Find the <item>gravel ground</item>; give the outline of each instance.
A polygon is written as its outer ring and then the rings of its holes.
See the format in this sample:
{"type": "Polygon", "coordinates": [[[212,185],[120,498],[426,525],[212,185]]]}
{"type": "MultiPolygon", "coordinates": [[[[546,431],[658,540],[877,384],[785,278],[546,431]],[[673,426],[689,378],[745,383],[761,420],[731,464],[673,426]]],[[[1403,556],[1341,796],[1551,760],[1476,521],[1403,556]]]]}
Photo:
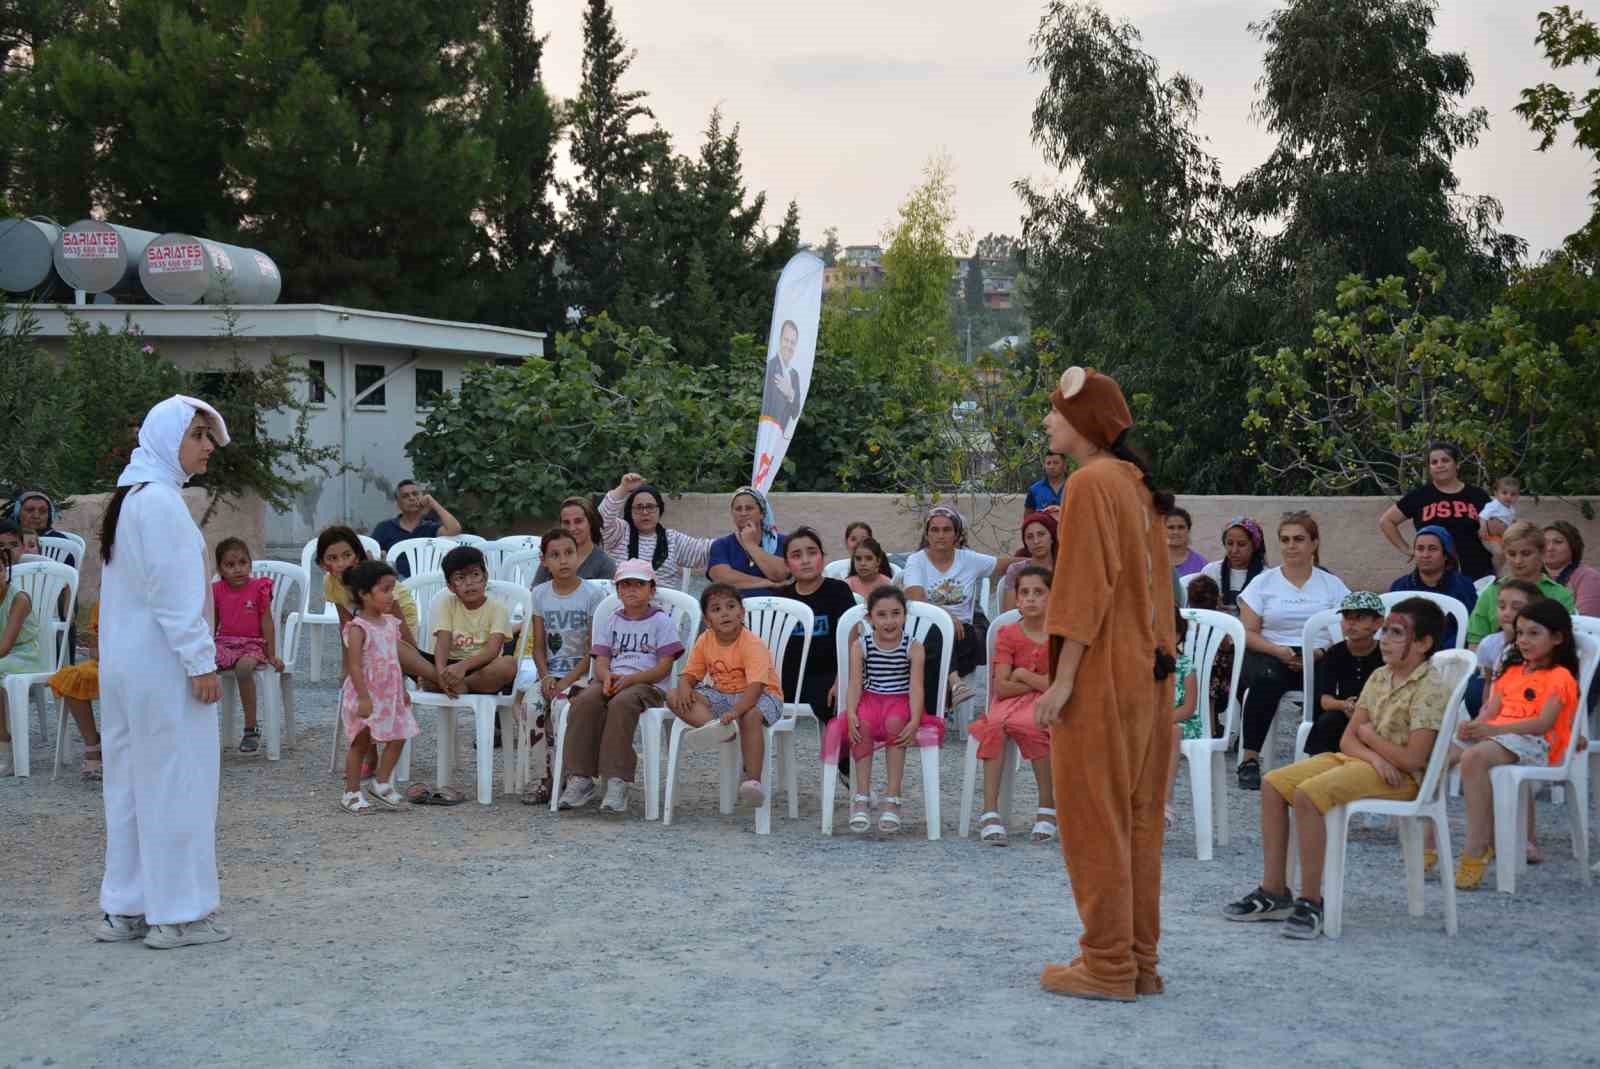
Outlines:
{"type": "MultiPolygon", "coordinates": [[[[803,732],[801,820],[775,816],[773,835],[756,839],[749,811],[719,817],[710,755],[693,755],[675,825],[645,824],[637,792],[627,820],[534,811],[509,799],[354,819],[336,810],[339,786],[326,772],[336,693],[328,683],[300,686],[300,736],[278,764],[225,751],[219,836],[225,921],[233,941],[166,954],[91,940],[104,836],[98,790],[70,773],[52,783],[45,741],[34,737],[35,776],[0,781],[0,1066],[509,1064],[515,1062],[705,1065],[955,1063],[1141,1065],[1372,1064],[1463,1064],[1486,1056],[1535,1064],[1595,1065],[1600,1057],[1588,1020],[1600,991],[1600,898],[1579,880],[1559,806],[1541,805],[1541,838],[1550,862],[1531,871],[1515,898],[1487,891],[1462,896],[1460,937],[1444,937],[1438,884],[1429,883],[1425,918],[1407,916],[1398,848],[1387,831],[1353,832],[1344,938],[1304,945],[1279,938],[1276,927],[1227,924],[1217,907],[1255,884],[1260,863],[1255,796],[1229,790],[1234,838],[1210,863],[1196,862],[1184,774],[1178,783],[1180,822],[1166,847],[1164,969],[1169,995],[1130,1006],[1055,999],[1037,988],[1041,964],[1072,957],[1079,929],[1056,846],[1019,845],[1034,798],[1031,773],[1023,772],[1008,850],[955,839],[963,749],[952,741],[943,751],[944,840],[925,840],[918,773],[908,771],[909,829],[894,839],[819,836],[814,736],[803,732]]],[[[433,776],[431,712],[412,773],[433,776]]]]}

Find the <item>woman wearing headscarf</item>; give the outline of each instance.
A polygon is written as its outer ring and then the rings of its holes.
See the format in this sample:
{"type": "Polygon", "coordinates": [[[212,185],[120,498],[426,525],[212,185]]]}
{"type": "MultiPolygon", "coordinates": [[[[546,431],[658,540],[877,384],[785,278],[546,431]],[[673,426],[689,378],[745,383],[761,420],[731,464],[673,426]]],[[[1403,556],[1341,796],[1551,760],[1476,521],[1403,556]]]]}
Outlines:
{"type": "Polygon", "coordinates": [[[603,523],[603,538],[606,551],[618,563],[631,559],[642,559],[652,564],[658,585],[683,590],[688,573],[706,568],[712,540],[689,536],[680,531],[668,529],[660,523],[665,511],[665,502],[659,491],[646,483],[642,474],[628,473],[601,501],[599,510],[603,523]]]}
{"type": "Polygon", "coordinates": [[[1067,483],[1060,514],[1060,548],[1047,617],[1052,652],[1051,684],[1035,701],[1037,722],[1051,726],[1051,758],[1063,851],[1082,928],[1080,957],[1067,965],[1047,964],[1040,981],[1047,991],[1076,997],[1127,1001],[1164,991],[1157,969],[1164,806],[1170,758],[1176,618],[1164,518],[1174,504],[1172,496],[1155,488],[1147,463],[1127,442],[1133,421],[1122,391],[1111,377],[1075,366],[1063,374],[1044,422],[1052,450],[1067,453],[1078,467],[1067,483]]]}
{"type": "MultiPolygon", "coordinates": [[[[38,537],[60,537],[61,533],[54,526],[57,510],[52,499],[41,490],[27,489],[17,494],[12,503],[8,517],[22,528],[33,531],[38,537]]],[[[77,563],[70,553],[64,563],[76,567],[77,563]]]]}
{"type": "Polygon", "coordinates": [[[1238,615],[1237,596],[1266,566],[1266,549],[1263,531],[1257,521],[1247,516],[1238,516],[1228,520],[1223,529],[1221,539],[1224,554],[1222,558],[1208,563],[1199,572],[1215,581],[1221,593],[1222,610],[1238,615]]]}
{"type": "Polygon", "coordinates": [[[715,539],[709,548],[707,574],[709,580],[733,586],[742,597],[771,596],[778,594],[777,588],[789,581],[790,573],[784,558],[785,538],[777,529],[773,509],[765,496],[750,485],[736,490],[730,500],[732,533],[715,539]]]}
{"type": "MultiPolygon", "coordinates": [[[[1428,592],[1448,595],[1461,602],[1469,614],[1475,606],[1478,597],[1474,582],[1461,572],[1453,537],[1445,528],[1437,525],[1425,525],[1416,531],[1412,544],[1414,567],[1412,571],[1395,579],[1389,587],[1390,592],[1428,592]]],[[[1441,649],[1455,648],[1457,637],[1455,618],[1447,614],[1445,632],[1440,644],[1441,649]]]]}
{"type": "Polygon", "coordinates": [[[943,642],[935,631],[925,643],[926,700],[931,711],[938,686],[950,685],[950,708],[973,696],[972,690],[959,680],[986,662],[987,617],[979,599],[983,578],[1000,578],[1013,561],[1011,557],[994,557],[968,548],[965,520],[955,508],[938,504],[930,509],[925,519],[920,548],[908,557],[900,582],[909,601],[923,601],[947,610],[955,626],[949,678],[941,682],[937,677],[943,642]]]}
{"type": "Polygon", "coordinates": [[[1053,573],[1058,549],[1058,528],[1055,514],[1040,511],[1028,513],[1021,525],[1021,545],[1016,554],[1016,559],[1006,568],[1002,582],[1002,612],[1008,612],[1016,608],[1016,584],[1022,570],[1031,565],[1041,566],[1053,573]]]}
{"type": "Polygon", "coordinates": [[[106,510],[101,531],[101,684],[107,848],[100,903],[104,916],[94,935],[103,942],[143,939],[146,946],[161,949],[221,941],[230,934],[211,917],[220,901],[215,851],[220,742],[215,704],[220,696],[213,639],[213,617],[204,540],[180,493],[188,479],[206,471],[212,451],[230,441],[222,415],[205,402],[179,395],[160,402],[144,418],[136,447],[106,510]]]}

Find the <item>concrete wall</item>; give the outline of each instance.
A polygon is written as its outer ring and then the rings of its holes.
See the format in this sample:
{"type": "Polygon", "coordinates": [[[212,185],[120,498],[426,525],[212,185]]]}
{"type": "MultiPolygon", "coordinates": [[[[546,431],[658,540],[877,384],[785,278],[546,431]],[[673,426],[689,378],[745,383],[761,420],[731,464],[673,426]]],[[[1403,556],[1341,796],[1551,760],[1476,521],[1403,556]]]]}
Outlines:
{"type": "MultiPolygon", "coordinates": [[[[1382,589],[1410,567],[1409,562],[1380,536],[1376,522],[1391,500],[1362,497],[1324,497],[1184,496],[1178,502],[1194,516],[1192,546],[1211,560],[1220,557],[1221,527],[1231,516],[1246,515],[1257,519],[1268,536],[1268,560],[1276,563],[1275,524],[1283,511],[1310,510],[1320,525],[1322,561],[1353,588],[1382,589]]],[[[852,520],[866,520],[889,552],[911,551],[919,544],[922,512],[908,499],[885,494],[773,493],[772,502],[783,530],[807,523],[821,531],[829,559],[842,556],[844,526],[852,520]]],[[[1021,496],[981,497],[966,495],[948,499],[967,519],[973,547],[995,553],[1014,553],[1020,542],[1021,496]]],[[[666,525],[699,536],[718,536],[729,532],[728,495],[690,494],[667,499],[666,525]]],[[[1590,548],[1590,561],[1600,560],[1600,519],[1586,520],[1581,510],[1584,501],[1600,505],[1600,499],[1524,498],[1518,517],[1545,523],[1562,518],[1576,525],[1590,548]]],[[[550,523],[517,524],[517,531],[542,532],[550,523]]],[[[1410,526],[1402,528],[1409,541],[1410,526]]]]}
{"type": "MultiPolygon", "coordinates": [[[[111,494],[78,495],[72,499],[71,506],[58,514],[56,528],[82,536],[87,540],[86,560],[80,563],[80,586],[78,599],[81,614],[98,601],[101,569],[99,531],[111,494]]],[[[249,497],[236,504],[223,504],[202,529],[206,539],[208,561],[213,560],[215,545],[229,536],[242,538],[258,556],[265,556],[261,548],[264,544],[264,507],[259,498],[249,497]]],[[[192,516],[199,523],[207,508],[210,499],[203,489],[183,490],[183,496],[192,516]]]]}

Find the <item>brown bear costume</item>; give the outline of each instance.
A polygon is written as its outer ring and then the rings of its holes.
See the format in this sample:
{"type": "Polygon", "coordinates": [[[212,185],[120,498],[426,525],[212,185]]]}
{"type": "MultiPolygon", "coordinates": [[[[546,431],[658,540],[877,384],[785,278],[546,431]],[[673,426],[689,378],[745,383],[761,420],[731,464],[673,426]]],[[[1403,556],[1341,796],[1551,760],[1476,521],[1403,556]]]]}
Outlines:
{"type": "Polygon", "coordinates": [[[1154,680],[1157,648],[1176,654],[1173,590],[1163,522],[1139,467],[1113,455],[1133,422],[1118,383],[1092,370],[1073,368],[1064,375],[1051,403],[1095,450],[1067,480],[1059,518],[1059,549],[1047,620],[1052,646],[1052,677],[1063,666],[1062,649],[1069,642],[1083,647],[1068,699],[1052,731],[1051,757],[1064,858],[1082,925],[1081,955],[1068,965],[1047,965],[1040,981],[1048,991],[1081,997],[1120,1000],[1162,993],[1162,981],[1157,972],[1164,807],[1171,747],[1172,679],[1154,680]]]}

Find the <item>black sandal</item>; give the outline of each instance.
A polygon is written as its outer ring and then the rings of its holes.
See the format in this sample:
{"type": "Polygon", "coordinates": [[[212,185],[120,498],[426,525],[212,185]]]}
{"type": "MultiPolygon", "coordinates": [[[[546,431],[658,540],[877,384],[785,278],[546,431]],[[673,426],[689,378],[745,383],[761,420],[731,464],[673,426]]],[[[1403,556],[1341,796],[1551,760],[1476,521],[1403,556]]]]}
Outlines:
{"type": "Polygon", "coordinates": [[[246,727],[244,731],[237,750],[242,753],[253,753],[258,750],[261,733],[258,727],[246,727]]]}
{"type": "Polygon", "coordinates": [[[1237,773],[1238,785],[1240,789],[1257,791],[1261,790],[1261,772],[1259,760],[1251,758],[1244,761],[1238,766],[1237,773]]]}
{"type": "Polygon", "coordinates": [[[1275,896],[1259,887],[1241,899],[1224,906],[1222,911],[1225,918],[1232,921],[1248,922],[1265,921],[1282,921],[1294,913],[1295,901],[1289,895],[1275,896]]]}

